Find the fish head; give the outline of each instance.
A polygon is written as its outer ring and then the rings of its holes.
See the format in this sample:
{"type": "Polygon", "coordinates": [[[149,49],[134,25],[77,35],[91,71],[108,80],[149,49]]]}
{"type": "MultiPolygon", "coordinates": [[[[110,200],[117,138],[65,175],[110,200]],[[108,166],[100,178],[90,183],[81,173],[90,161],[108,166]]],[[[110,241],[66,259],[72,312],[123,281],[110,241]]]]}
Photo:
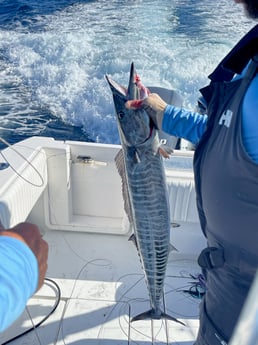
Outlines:
{"type": "Polygon", "coordinates": [[[140,100],[140,90],[136,83],[136,75],[137,77],[133,62],[131,68],[128,87],[127,89],[110,78],[111,77],[105,76],[108,82],[112,92],[116,114],[118,128],[122,145],[125,145],[129,147],[135,147],[142,144],[146,142],[151,135],[153,130],[153,124],[148,115],[144,109],[137,109],[135,110],[126,108],[125,104],[129,100],[140,100]]]}

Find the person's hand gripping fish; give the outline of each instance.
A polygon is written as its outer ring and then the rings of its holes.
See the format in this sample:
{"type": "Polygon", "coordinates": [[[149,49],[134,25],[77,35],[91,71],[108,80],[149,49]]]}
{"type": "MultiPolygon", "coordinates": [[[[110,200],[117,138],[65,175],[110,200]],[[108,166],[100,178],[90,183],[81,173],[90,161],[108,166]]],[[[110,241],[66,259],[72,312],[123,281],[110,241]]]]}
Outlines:
{"type": "MultiPolygon", "coordinates": [[[[145,97],[140,97],[143,99],[139,100],[130,100],[126,102],[126,107],[129,109],[138,109],[142,108],[145,109],[148,114],[153,122],[156,128],[160,130],[162,129],[162,123],[165,109],[167,105],[167,104],[158,94],[154,93],[150,93],[148,89],[141,84],[137,86],[145,89],[145,94],[144,92],[145,97]]],[[[169,158],[170,154],[174,151],[172,149],[170,153],[167,149],[163,149],[161,144],[159,151],[161,155],[165,158],[169,158]]]]}
{"type": "Polygon", "coordinates": [[[146,95],[148,96],[143,99],[139,100],[130,100],[126,102],[126,107],[129,109],[135,109],[144,108],[152,120],[155,125],[157,129],[162,129],[162,123],[165,109],[167,105],[167,104],[158,94],[154,93],[149,93],[146,95]]]}

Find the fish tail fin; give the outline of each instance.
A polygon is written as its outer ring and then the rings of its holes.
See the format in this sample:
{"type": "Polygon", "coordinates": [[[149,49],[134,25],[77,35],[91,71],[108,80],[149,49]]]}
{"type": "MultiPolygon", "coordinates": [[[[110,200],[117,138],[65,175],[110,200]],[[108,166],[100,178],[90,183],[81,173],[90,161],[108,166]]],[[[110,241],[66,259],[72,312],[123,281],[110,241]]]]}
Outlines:
{"type": "Polygon", "coordinates": [[[131,322],[142,320],[151,319],[157,319],[157,320],[161,319],[165,319],[179,323],[185,326],[185,324],[181,321],[163,312],[162,312],[158,314],[156,313],[155,309],[151,309],[147,311],[139,314],[135,316],[131,319],[131,322]]]}
{"type": "Polygon", "coordinates": [[[161,318],[165,319],[179,323],[184,326],[186,326],[185,323],[184,323],[181,321],[173,317],[168,314],[164,313],[162,313],[161,316],[161,318]]]}

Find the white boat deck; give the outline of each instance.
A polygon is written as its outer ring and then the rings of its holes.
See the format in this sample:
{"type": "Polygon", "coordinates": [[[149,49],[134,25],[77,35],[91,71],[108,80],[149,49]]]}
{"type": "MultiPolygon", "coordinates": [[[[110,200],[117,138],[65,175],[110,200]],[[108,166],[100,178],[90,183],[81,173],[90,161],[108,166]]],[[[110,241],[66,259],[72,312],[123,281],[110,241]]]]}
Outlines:
{"type": "MultiPolygon", "coordinates": [[[[26,335],[11,342],[10,344],[73,345],[121,345],[174,344],[189,345],[193,344],[198,328],[198,308],[199,300],[182,291],[190,289],[192,280],[191,276],[200,272],[194,259],[174,252],[170,253],[165,286],[165,308],[167,313],[185,323],[185,326],[172,321],[160,320],[152,320],[129,322],[132,316],[149,309],[148,295],[142,271],[136,249],[132,243],[128,241],[128,236],[86,234],[82,233],[51,231],[46,234],[45,238],[50,245],[48,278],[53,279],[61,289],[61,298],[57,308],[42,325],[26,335]]],[[[26,311],[8,330],[0,335],[1,344],[32,327],[42,320],[52,309],[57,300],[57,288],[48,280],[41,290],[30,300],[26,311]]]]}
{"type": "Polygon", "coordinates": [[[114,158],[120,148],[119,146],[74,142],[62,142],[47,138],[34,137],[5,150],[1,160],[9,165],[0,172],[0,218],[3,225],[7,228],[26,220],[38,225],[49,245],[49,257],[47,277],[57,283],[61,293],[60,300],[55,311],[51,313],[59,298],[58,289],[51,281],[47,281],[41,290],[31,298],[23,315],[7,330],[0,334],[0,344],[23,345],[27,344],[40,345],[137,345],[158,344],[191,345],[195,340],[198,328],[198,307],[200,300],[183,291],[191,288],[194,276],[200,273],[196,260],[198,254],[205,246],[205,241],[200,229],[195,202],[195,193],[192,166],[192,153],[182,152],[175,153],[171,159],[165,162],[171,214],[171,242],[179,251],[170,253],[165,284],[165,312],[186,324],[163,320],[150,320],[130,322],[132,317],[149,309],[149,299],[139,257],[133,243],[129,242],[129,227],[124,213],[120,178],[116,170],[114,158]],[[31,332],[11,342],[9,340],[33,327],[31,332]],[[38,328],[34,326],[46,319],[38,328]]]}

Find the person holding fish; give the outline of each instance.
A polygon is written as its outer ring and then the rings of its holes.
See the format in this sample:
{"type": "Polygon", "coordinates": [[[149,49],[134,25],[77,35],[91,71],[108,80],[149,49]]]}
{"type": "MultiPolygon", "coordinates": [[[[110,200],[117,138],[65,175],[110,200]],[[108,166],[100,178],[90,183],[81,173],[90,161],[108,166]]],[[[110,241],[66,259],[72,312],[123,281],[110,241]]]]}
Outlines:
{"type": "MultiPolygon", "coordinates": [[[[194,160],[195,183],[197,198],[197,205],[202,230],[207,240],[207,247],[203,250],[198,259],[198,263],[202,268],[206,278],[207,290],[200,307],[200,324],[198,336],[195,345],[225,345],[229,343],[231,337],[258,267],[258,123],[257,119],[258,113],[258,24],[250,32],[246,34],[218,66],[210,76],[210,85],[200,90],[202,95],[202,102],[206,107],[205,114],[190,111],[167,104],[156,94],[149,94],[142,102],[128,101],[126,105],[128,109],[144,108],[157,128],[174,136],[185,138],[196,145],[194,160]]],[[[243,5],[247,15],[254,19],[258,19],[258,0],[234,0],[243,5]]]]}

